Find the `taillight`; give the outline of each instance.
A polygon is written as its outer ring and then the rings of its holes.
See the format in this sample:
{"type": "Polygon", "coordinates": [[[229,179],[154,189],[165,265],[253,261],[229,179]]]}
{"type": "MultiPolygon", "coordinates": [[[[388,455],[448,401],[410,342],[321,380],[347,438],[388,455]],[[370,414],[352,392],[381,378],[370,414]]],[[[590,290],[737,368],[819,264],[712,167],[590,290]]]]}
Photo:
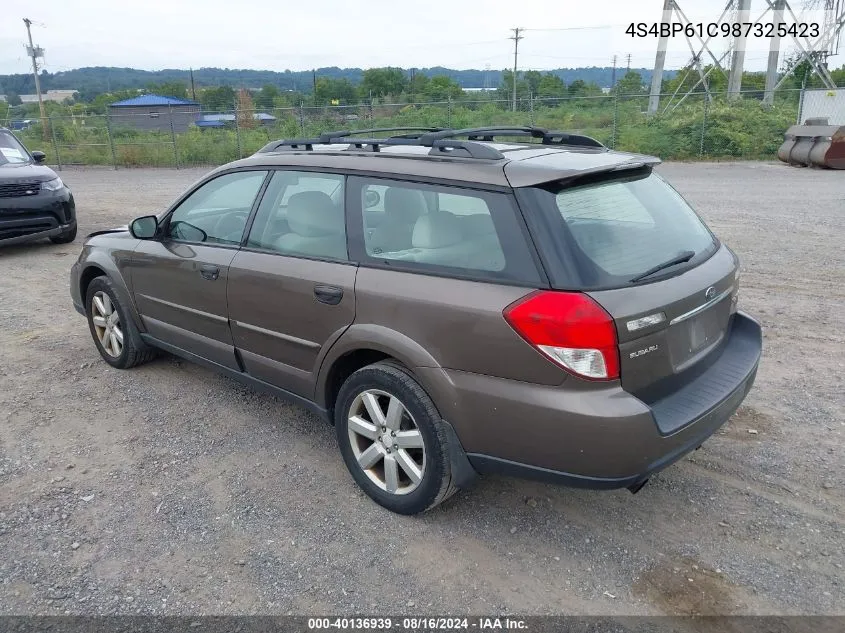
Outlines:
{"type": "Polygon", "coordinates": [[[585,294],[553,291],[537,291],[518,300],[504,310],[503,316],[518,334],[557,364],[577,376],[593,380],[611,380],[619,377],[619,361],[617,337],[613,319],[599,304],[585,294]]]}

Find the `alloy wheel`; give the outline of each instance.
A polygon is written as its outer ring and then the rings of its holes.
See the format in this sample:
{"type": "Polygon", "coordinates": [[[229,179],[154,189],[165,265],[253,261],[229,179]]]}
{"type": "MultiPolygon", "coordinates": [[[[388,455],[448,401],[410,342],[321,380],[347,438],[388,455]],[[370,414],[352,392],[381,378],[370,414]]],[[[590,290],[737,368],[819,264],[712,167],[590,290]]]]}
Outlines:
{"type": "Polygon", "coordinates": [[[414,491],[422,481],[426,464],[426,454],[422,435],[411,414],[397,397],[378,389],[368,389],[357,395],[348,412],[348,435],[354,456],[359,466],[376,486],[390,494],[403,495],[414,491]]]}
{"type": "Polygon", "coordinates": [[[102,291],[98,291],[93,295],[91,309],[92,319],[95,333],[100,344],[107,354],[114,358],[119,357],[123,351],[124,335],[120,321],[119,313],[115,308],[108,294],[102,291]]]}

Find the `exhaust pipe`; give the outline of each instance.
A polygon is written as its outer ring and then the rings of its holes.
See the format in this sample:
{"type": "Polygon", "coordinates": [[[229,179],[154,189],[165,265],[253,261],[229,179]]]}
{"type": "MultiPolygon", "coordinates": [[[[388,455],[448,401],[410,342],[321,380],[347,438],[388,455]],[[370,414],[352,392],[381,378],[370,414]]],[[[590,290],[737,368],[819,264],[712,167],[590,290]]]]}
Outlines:
{"type": "Polygon", "coordinates": [[[627,488],[632,494],[636,494],[638,492],[648,483],[649,479],[647,478],[642,481],[632,485],[627,488]]]}

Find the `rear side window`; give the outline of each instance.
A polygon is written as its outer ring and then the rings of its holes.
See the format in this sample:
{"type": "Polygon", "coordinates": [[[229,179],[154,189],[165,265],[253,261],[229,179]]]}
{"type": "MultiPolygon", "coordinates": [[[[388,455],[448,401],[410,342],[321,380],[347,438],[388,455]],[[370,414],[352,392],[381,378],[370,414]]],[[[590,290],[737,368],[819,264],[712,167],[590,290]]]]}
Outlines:
{"type": "Polygon", "coordinates": [[[260,203],[247,240],[246,247],[288,255],[322,259],[347,260],[347,251],[344,206],[344,176],[338,174],[279,170],[274,173],[260,203]]]}
{"type": "MultiPolygon", "coordinates": [[[[534,212],[529,209],[526,215],[535,215],[536,229],[550,267],[559,271],[553,277],[566,277],[565,285],[598,288],[618,287],[633,284],[635,278],[683,253],[694,253],[690,260],[668,268],[664,274],[680,272],[703,261],[716,250],[716,242],[712,234],[681,196],[657,175],[647,170],[633,175],[591,178],[575,185],[555,184],[527,189],[523,193],[528,207],[541,207],[534,212]]],[[[648,276],[639,283],[653,281],[648,276]]]]}
{"type": "Polygon", "coordinates": [[[353,221],[360,231],[361,260],[382,263],[391,267],[432,272],[438,274],[508,280],[536,285],[540,280],[511,196],[501,193],[446,186],[359,177],[349,177],[349,198],[361,215],[353,221]]]}

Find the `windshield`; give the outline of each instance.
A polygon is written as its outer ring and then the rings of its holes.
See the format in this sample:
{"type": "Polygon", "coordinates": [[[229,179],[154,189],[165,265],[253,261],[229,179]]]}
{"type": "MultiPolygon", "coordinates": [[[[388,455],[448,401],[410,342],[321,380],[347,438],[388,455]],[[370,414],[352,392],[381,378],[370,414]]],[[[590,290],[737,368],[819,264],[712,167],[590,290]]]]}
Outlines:
{"type": "Polygon", "coordinates": [[[27,151],[10,132],[4,130],[0,130],[0,165],[7,164],[16,164],[29,163],[31,159],[27,151]]]}
{"type": "Polygon", "coordinates": [[[622,177],[618,175],[593,177],[574,185],[557,184],[534,189],[534,196],[550,216],[553,250],[566,260],[570,281],[574,271],[578,284],[594,288],[609,288],[649,282],[667,275],[672,275],[700,263],[716,250],[715,238],[683,198],[661,178],[649,170],[641,170],[634,174],[622,177]]]}

